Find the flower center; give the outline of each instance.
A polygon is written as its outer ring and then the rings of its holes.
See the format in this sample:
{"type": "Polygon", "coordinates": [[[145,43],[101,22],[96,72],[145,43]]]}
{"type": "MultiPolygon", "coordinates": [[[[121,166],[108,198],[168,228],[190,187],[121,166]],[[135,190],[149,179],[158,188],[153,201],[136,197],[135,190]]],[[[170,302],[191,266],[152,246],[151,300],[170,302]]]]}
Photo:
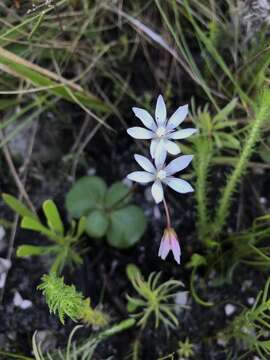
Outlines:
{"type": "Polygon", "coordinates": [[[163,137],[166,133],[166,128],[164,127],[159,127],[156,131],[157,138],[158,137],[163,137]]]}
{"type": "Polygon", "coordinates": [[[162,181],[163,180],[166,178],[166,171],[164,170],[159,170],[156,175],[156,179],[157,178],[162,181]]]}

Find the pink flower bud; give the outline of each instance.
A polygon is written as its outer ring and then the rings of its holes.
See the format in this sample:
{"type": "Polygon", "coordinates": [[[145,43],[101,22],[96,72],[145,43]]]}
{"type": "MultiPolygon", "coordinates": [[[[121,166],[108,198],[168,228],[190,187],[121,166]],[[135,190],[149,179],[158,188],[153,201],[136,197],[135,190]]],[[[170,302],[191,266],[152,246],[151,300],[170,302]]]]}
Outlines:
{"type": "Polygon", "coordinates": [[[164,261],[170,251],[170,249],[173,253],[174,258],[177,263],[180,264],[180,261],[181,251],[177,236],[173,228],[166,228],[164,232],[163,236],[161,240],[158,256],[162,258],[164,261]]]}

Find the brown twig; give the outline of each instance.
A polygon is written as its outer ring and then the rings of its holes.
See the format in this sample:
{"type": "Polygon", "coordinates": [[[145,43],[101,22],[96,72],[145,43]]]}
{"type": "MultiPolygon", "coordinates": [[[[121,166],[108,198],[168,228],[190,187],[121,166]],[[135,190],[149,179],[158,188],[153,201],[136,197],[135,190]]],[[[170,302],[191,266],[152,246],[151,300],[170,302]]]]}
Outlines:
{"type": "MultiPolygon", "coordinates": [[[[14,179],[16,185],[19,191],[19,192],[22,196],[31,210],[35,213],[36,213],[35,209],[26,191],[23,183],[20,178],[18,174],[11,156],[9,148],[7,144],[3,144],[3,150],[4,156],[10,171],[14,179]]],[[[0,129],[0,138],[2,142],[4,140],[4,136],[2,131],[0,129]]]]}
{"type": "Polygon", "coordinates": [[[121,315],[126,316],[127,316],[127,312],[125,304],[121,301],[121,299],[115,296],[115,292],[113,287],[110,281],[110,277],[106,274],[105,269],[103,265],[101,265],[101,272],[103,280],[104,285],[109,295],[109,299],[121,315]]]}
{"type": "MultiPolygon", "coordinates": [[[[33,150],[35,140],[38,127],[37,121],[33,126],[33,130],[28,149],[26,157],[23,164],[21,168],[21,174],[24,174],[21,181],[20,178],[16,171],[16,170],[11,157],[10,152],[7,145],[3,145],[3,149],[5,157],[11,172],[13,176],[16,176],[17,181],[19,180],[18,184],[16,183],[19,190],[18,198],[21,200],[23,196],[23,191],[26,194],[29,202],[28,204],[32,211],[36,214],[35,209],[26,192],[24,187],[27,179],[27,172],[30,162],[31,157],[33,150]]],[[[6,259],[10,261],[13,253],[16,233],[19,219],[19,215],[16,213],[14,220],[11,231],[6,259]]],[[[4,295],[6,280],[9,272],[9,268],[5,274],[6,276],[5,281],[1,289],[0,296],[0,301],[1,303],[4,295]]],[[[1,141],[3,138],[3,134],[0,130],[0,135],[1,141]]]]}

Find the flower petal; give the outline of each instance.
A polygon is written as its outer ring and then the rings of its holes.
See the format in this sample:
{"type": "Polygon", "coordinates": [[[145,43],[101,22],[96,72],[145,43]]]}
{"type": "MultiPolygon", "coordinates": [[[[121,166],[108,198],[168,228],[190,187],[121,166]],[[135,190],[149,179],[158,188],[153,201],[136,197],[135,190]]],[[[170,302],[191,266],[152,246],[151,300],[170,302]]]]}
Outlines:
{"type": "Polygon", "coordinates": [[[179,107],[170,118],[168,121],[167,127],[170,131],[171,130],[175,128],[181,124],[185,119],[188,113],[188,105],[184,105],[179,107]]]}
{"type": "Polygon", "coordinates": [[[159,142],[159,140],[157,139],[153,139],[152,141],[151,139],[150,149],[150,153],[152,158],[154,159],[155,157],[156,148],[159,142]]]}
{"type": "Polygon", "coordinates": [[[127,133],[132,137],[136,139],[151,139],[156,135],[151,131],[141,127],[133,127],[128,129],[127,128],[127,133]]]}
{"type": "Polygon", "coordinates": [[[171,238],[171,249],[173,253],[174,258],[177,263],[180,264],[181,251],[180,246],[180,245],[177,238],[173,236],[171,238]]]}
{"type": "Polygon", "coordinates": [[[154,180],[154,175],[150,173],[143,171],[136,171],[127,175],[127,178],[133,181],[144,184],[148,183],[154,180]]]}
{"type": "Polygon", "coordinates": [[[188,166],[192,160],[193,159],[193,155],[184,155],[177,158],[172,161],[165,167],[166,175],[169,176],[178,172],[182,170],[188,166]]]}
{"type": "Polygon", "coordinates": [[[163,168],[166,159],[167,153],[167,151],[165,147],[165,142],[162,138],[161,140],[158,140],[158,143],[156,147],[155,156],[155,165],[157,170],[163,168]]]}
{"type": "Polygon", "coordinates": [[[150,173],[155,173],[156,170],[154,166],[151,161],[147,158],[141,155],[137,154],[135,154],[134,157],[138,164],[146,171],[150,173]]]}
{"type": "Polygon", "coordinates": [[[197,132],[197,129],[193,128],[188,128],[186,129],[179,130],[175,132],[174,132],[169,135],[169,138],[176,140],[177,139],[184,139],[192,135],[197,132]]]}
{"type": "Polygon", "coordinates": [[[166,260],[164,259],[166,258],[168,254],[171,249],[170,244],[168,240],[168,239],[163,236],[162,240],[161,240],[158,256],[161,257],[162,260],[166,260]]]}
{"type": "Polygon", "coordinates": [[[165,145],[166,150],[167,150],[170,154],[175,155],[179,154],[181,151],[179,146],[175,143],[169,140],[166,140],[165,145]]]}
{"type": "Polygon", "coordinates": [[[159,95],[157,101],[156,105],[155,114],[156,121],[158,125],[162,125],[165,124],[167,116],[166,106],[163,98],[162,95],[159,95]]]}
{"type": "Polygon", "coordinates": [[[160,258],[163,249],[164,241],[164,235],[161,240],[159,250],[158,255],[160,258]]]}
{"type": "Polygon", "coordinates": [[[173,177],[169,177],[164,180],[164,181],[168,186],[177,192],[182,193],[184,193],[193,192],[194,190],[188,182],[184,180],[177,178],[173,177]]]}
{"type": "Polygon", "coordinates": [[[154,120],[150,114],[149,112],[144,109],[135,107],[132,108],[132,109],[136,117],[140,119],[145,126],[146,127],[151,130],[155,130],[157,126],[156,125],[154,120]]]}
{"type": "Polygon", "coordinates": [[[153,184],[151,189],[152,195],[154,199],[157,204],[161,202],[162,201],[164,196],[163,189],[161,182],[158,180],[156,180],[153,184]]]}

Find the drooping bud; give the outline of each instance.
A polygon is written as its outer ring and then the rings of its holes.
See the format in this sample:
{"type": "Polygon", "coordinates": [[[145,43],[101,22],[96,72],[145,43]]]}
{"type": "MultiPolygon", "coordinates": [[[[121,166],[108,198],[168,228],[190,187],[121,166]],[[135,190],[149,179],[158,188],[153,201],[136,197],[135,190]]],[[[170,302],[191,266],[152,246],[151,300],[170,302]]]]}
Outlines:
{"type": "Polygon", "coordinates": [[[180,246],[177,235],[173,228],[166,228],[164,232],[163,236],[161,240],[158,256],[164,261],[170,251],[172,251],[175,260],[179,265],[180,263],[181,251],[180,246]]]}

